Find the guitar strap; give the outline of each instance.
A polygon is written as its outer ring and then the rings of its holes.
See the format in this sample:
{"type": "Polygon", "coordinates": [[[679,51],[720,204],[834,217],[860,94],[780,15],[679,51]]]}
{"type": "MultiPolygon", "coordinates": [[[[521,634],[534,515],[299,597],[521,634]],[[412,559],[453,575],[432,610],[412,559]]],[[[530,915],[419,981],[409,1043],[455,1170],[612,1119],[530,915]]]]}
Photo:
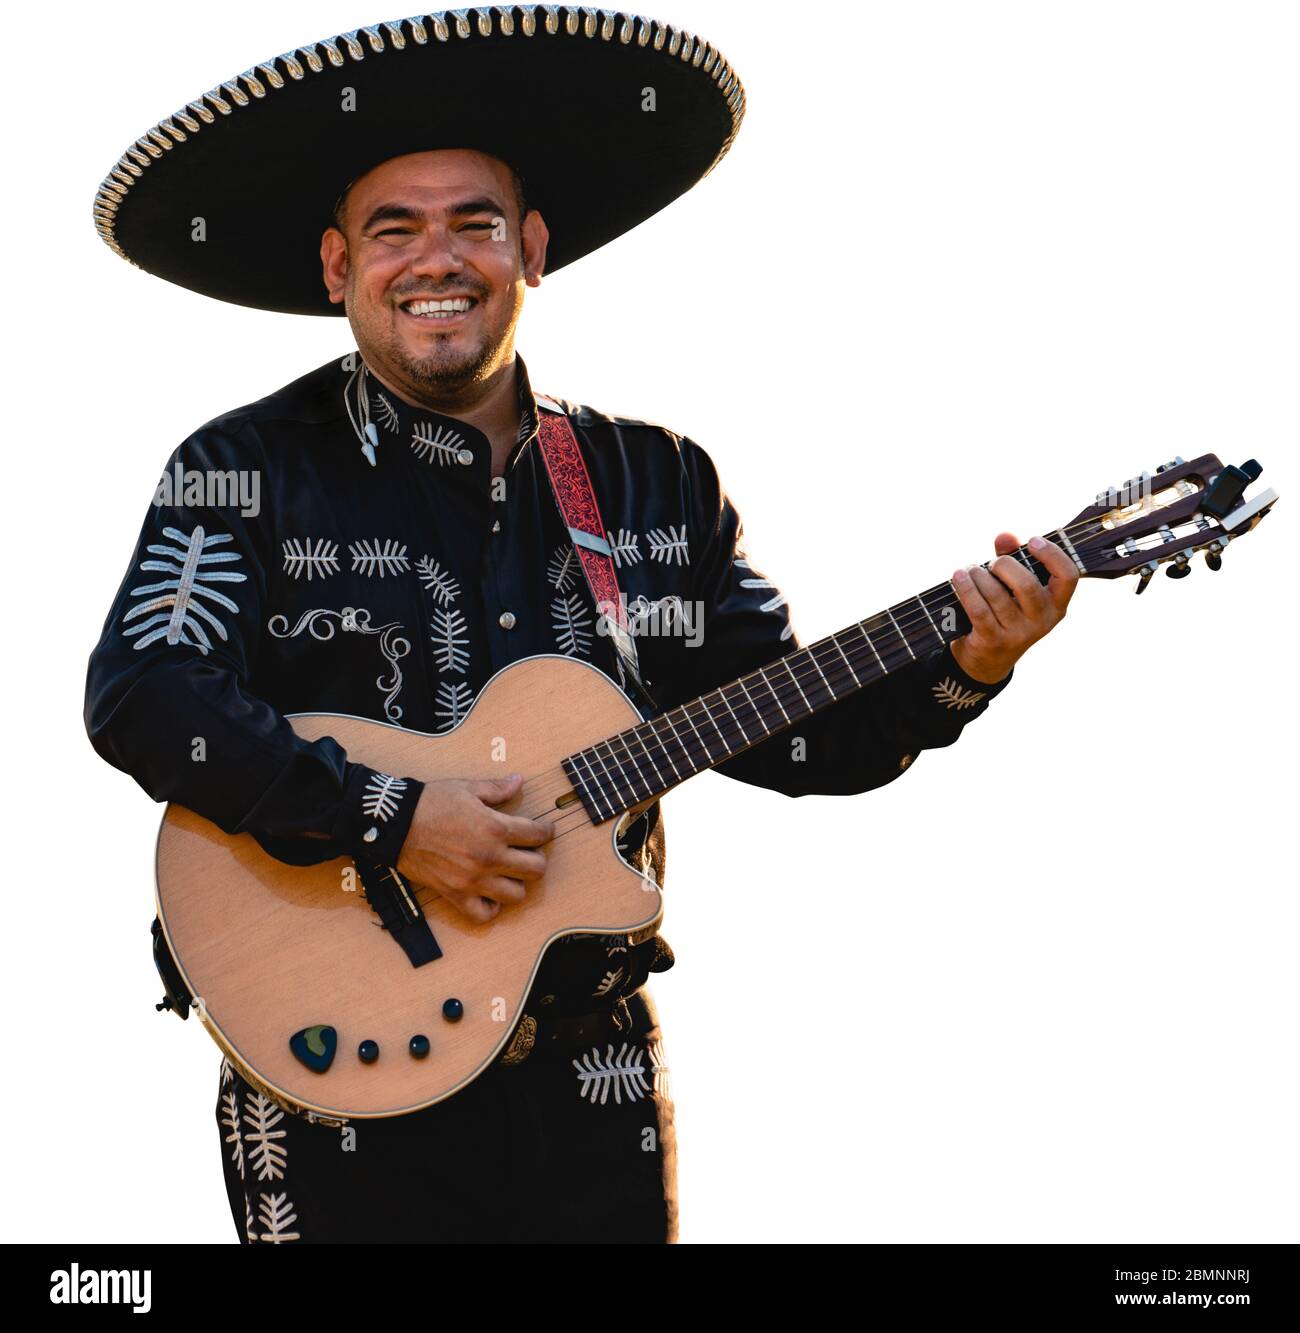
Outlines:
{"type": "Polygon", "coordinates": [[[589,474],[574,431],[566,414],[546,409],[539,401],[539,443],[557,507],[572,542],[597,611],[614,646],[622,687],[652,711],[658,711],[641,677],[635,641],[629,627],[626,607],[620,593],[612,554],[589,474]]]}

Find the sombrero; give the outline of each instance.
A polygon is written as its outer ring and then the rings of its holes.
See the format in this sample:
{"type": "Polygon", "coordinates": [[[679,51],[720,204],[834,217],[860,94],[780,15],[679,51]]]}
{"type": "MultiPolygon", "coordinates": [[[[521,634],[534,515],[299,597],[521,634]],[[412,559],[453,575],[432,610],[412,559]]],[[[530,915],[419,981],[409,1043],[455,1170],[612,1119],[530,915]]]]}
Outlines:
{"type": "Polygon", "coordinates": [[[523,177],[529,206],[540,209],[550,232],[546,271],[554,272],[634,227],[694,186],[728,152],[744,113],[744,87],[716,48],[690,33],[639,15],[573,6],[515,5],[447,11],[360,28],[275,56],[222,83],[158,123],[129,147],[99,187],[94,204],[95,227],[113,251],[150,273],[217,299],[272,311],[342,316],[344,307],[328,303],[321,276],[318,245],[339,194],[355,177],[393,156],[441,148],[473,148],[503,159],[523,177]]]}

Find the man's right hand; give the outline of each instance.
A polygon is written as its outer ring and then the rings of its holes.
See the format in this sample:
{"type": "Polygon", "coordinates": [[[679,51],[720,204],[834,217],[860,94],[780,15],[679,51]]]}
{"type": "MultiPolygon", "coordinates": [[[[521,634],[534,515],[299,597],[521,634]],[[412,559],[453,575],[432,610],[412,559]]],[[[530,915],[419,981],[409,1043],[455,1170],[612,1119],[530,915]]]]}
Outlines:
{"type": "Polygon", "coordinates": [[[520,793],[522,776],[514,774],[504,779],[430,781],[425,783],[396,868],[400,874],[420,885],[430,887],[477,923],[493,920],[504,904],[523,901],[528,882],[540,879],[545,870],[545,855],[536,849],[551,839],[556,829],[551,823],[509,815],[493,808],[520,793]]]}

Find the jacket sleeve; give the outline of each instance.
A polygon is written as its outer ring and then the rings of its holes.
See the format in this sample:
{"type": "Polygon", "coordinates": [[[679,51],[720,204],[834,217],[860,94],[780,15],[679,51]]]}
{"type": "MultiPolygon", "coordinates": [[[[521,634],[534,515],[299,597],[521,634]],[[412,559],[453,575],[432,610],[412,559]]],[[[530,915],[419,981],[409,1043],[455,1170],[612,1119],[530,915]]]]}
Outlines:
{"type": "Polygon", "coordinates": [[[201,427],[173,453],[88,667],[84,717],[91,744],[106,761],[129,774],[156,801],[172,801],[191,809],[231,834],[247,832],[279,860],[309,865],[347,854],[390,864],[397,860],[424,784],[349,761],[343,748],[330,737],[310,742],[298,737],[285,717],[248,688],[259,650],[271,554],[266,522],[241,513],[237,486],[230,487],[229,504],[191,504],[170,479],[237,477],[241,469],[258,469],[265,483],[264,453],[251,422],[236,428],[201,427]]]}
{"type": "MultiPolygon", "coordinates": [[[[725,776],[795,796],[856,794],[885,785],[907,770],[921,750],[950,746],[1012,678],[989,685],[966,675],[946,645],[927,654],[717,766],[725,776]]],[[[704,450],[686,438],[682,443],[687,479],[696,599],[704,618],[699,647],[684,649],[688,662],[695,661],[683,699],[694,697],[801,648],[781,591],[746,556],[740,515],[721,487],[714,465],[704,450]]]]}

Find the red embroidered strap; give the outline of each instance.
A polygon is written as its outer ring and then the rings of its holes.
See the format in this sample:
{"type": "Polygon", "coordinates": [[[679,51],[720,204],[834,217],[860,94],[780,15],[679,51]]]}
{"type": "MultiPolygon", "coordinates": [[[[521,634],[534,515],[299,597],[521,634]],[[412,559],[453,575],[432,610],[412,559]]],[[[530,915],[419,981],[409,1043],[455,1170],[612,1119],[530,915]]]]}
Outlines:
{"type": "Polygon", "coordinates": [[[589,474],[574,432],[566,414],[539,410],[539,442],[557,505],[578,556],[598,613],[614,620],[610,628],[620,666],[642,688],[634,640],[629,633],[626,608],[621,597],[611,552],[589,474]]]}

